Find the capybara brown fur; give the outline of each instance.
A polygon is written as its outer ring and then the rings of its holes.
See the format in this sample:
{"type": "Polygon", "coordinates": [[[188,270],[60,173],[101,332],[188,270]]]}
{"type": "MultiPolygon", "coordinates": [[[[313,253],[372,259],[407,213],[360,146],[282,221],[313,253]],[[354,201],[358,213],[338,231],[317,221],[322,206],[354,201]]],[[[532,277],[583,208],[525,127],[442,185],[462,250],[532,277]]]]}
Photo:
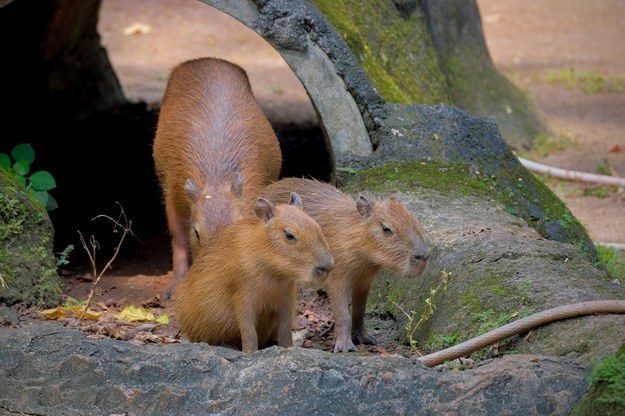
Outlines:
{"type": "Polygon", "coordinates": [[[224,60],[213,58],[201,58],[184,62],[173,69],[170,75],[160,111],[153,148],[155,169],[162,189],[169,231],[172,237],[173,278],[168,294],[187,272],[192,259],[192,253],[220,227],[244,215],[253,215],[253,208],[256,198],[263,187],[279,178],[282,160],[279,142],[269,122],[255,99],[246,73],[241,67],[224,60]]]}
{"type": "Polygon", "coordinates": [[[285,347],[293,345],[291,325],[294,314],[296,297],[296,287],[298,283],[320,284],[324,282],[332,270],[334,261],[327,243],[319,225],[301,209],[301,198],[293,192],[288,204],[274,204],[263,198],[258,198],[255,208],[256,216],[243,218],[233,222],[216,231],[212,239],[201,247],[186,276],[175,290],[173,297],[182,333],[192,341],[240,348],[248,353],[273,344],[285,347]]]}
{"type": "Polygon", "coordinates": [[[334,352],[347,352],[356,350],[354,343],[375,344],[375,339],[367,334],[364,323],[366,304],[373,278],[383,268],[402,276],[413,277],[420,275],[426,267],[430,250],[420,223],[412,212],[401,202],[394,198],[375,200],[362,195],[355,199],[331,185],[311,179],[285,178],[268,186],[260,195],[278,203],[284,199],[283,195],[289,191],[297,192],[302,198],[304,210],[320,225],[329,244],[335,261],[333,272],[327,281],[328,297],[335,322],[334,335],[334,352]]]}

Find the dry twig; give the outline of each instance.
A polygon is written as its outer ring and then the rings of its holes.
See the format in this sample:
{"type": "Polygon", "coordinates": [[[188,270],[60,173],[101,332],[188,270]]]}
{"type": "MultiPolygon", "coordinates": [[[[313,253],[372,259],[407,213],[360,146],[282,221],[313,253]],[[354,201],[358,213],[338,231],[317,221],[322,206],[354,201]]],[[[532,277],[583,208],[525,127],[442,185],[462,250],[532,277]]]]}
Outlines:
{"type": "Polygon", "coordinates": [[[78,231],[81,243],[88,255],[92,266],[94,279],[91,288],[83,313],[80,318],[82,320],[86,313],[94,296],[95,288],[106,270],[110,269],[113,262],[119,253],[122,244],[125,238],[128,233],[132,234],[131,228],[132,222],[128,219],[122,206],[118,203],[117,203],[120,207],[120,213],[117,219],[113,219],[112,217],[105,215],[99,215],[93,218],[92,221],[99,218],[105,218],[111,220],[114,224],[113,233],[117,233],[121,229],[122,233],[113,255],[99,273],[97,272],[96,255],[99,244],[93,235],[90,237],[89,242],[91,246],[91,251],[89,248],[82,234],[78,231]],[[123,224],[119,221],[123,220],[123,224]]]}

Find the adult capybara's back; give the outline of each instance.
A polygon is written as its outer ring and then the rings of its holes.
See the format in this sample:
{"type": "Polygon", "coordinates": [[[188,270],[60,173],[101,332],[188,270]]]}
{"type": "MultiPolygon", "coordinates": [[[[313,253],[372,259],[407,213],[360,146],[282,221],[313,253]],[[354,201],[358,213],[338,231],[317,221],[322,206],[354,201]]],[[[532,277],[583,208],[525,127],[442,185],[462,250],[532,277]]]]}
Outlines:
{"type": "Polygon", "coordinates": [[[216,229],[244,215],[253,215],[253,207],[257,196],[263,187],[279,178],[282,160],[280,146],[272,127],[254,97],[245,71],[235,64],[217,58],[202,58],[185,62],[174,68],[169,79],[160,111],[153,151],[156,172],[162,188],[169,229],[172,237],[173,271],[174,277],[170,290],[187,272],[192,255],[203,241],[209,239],[216,229]]]}

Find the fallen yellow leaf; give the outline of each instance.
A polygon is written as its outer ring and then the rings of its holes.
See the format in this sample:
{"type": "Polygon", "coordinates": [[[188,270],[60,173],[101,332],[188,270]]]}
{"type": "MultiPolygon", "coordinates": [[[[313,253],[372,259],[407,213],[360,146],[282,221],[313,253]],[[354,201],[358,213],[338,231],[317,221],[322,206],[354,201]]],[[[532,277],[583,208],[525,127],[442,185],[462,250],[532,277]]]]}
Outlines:
{"type": "Polygon", "coordinates": [[[55,320],[71,317],[73,316],[78,318],[82,318],[88,320],[98,320],[101,316],[103,312],[97,312],[90,309],[84,312],[84,306],[74,306],[66,307],[60,306],[55,308],[44,310],[40,312],[40,315],[48,319],[55,320]]]}
{"type": "Polygon", "coordinates": [[[125,307],[118,313],[113,316],[115,318],[132,322],[139,321],[154,321],[159,323],[168,324],[169,320],[167,315],[162,315],[157,319],[154,314],[150,311],[146,309],[136,307],[131,305],[125,307]]]}

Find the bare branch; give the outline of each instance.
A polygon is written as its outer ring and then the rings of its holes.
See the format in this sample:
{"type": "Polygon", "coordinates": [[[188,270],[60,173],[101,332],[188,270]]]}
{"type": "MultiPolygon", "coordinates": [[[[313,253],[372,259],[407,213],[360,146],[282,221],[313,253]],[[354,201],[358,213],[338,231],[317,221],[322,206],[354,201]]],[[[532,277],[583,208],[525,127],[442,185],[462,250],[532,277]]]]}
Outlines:
{"type": "Polygon", "coordinates": [[[120,214],[116,220],[109,216],[105,215],[99,215],[93,218],[92,221],[99,218],[104,218],[108,219],[114,223],[113,229],[112,233],[117,233],[119,227],[122,233],[113,255],[99,273],[97,271],[97,266],[95,261],[97,248],[99,248],[99,244],[93,235],[91,236],[90,241],[93,250],[93,254],[92,254],[79,231],[80,241],[87,252],[93,268],[93,273],[94,279],[83,313],[80,318],[82,320],[86,313],[94,296],[95,289],[105,271],[112,268],[112,264],[118,255],[123,242],[127,234],[134,235],[131,229],[132,221],[128,220],[122,205],[117,203],[120,207],[120,214]]]}

